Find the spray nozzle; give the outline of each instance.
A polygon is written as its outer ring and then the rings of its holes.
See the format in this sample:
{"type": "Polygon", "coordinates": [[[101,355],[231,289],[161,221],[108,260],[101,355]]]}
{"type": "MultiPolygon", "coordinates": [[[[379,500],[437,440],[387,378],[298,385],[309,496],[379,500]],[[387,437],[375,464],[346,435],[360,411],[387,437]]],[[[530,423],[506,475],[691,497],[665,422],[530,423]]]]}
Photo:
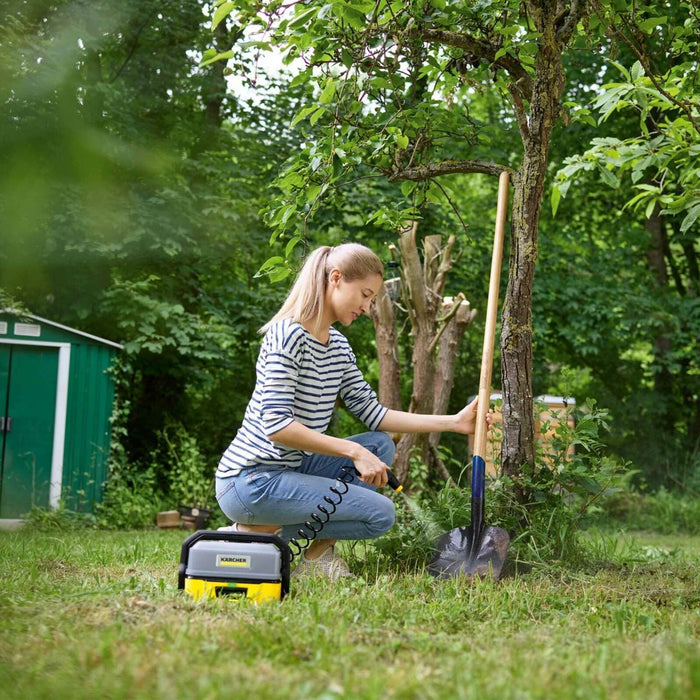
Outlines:
{"type": "MultiPolygon", "coordinates": [[[[399,482],[397,478],[391,470],[387,468],[387,474],[388,480],[387,485],[391,488],[398,493],[403,490],[403,485],[399,482]]],[[[360,476],[359,471],[353,467],[354,473],[360,476]]]]}
{"type": "Polygon", "coordinates": [[[400,483],[397,478],[391,470],[387,470],[388,484],[392,489],[398,493],[402,491],[404,487],[400,483]]]}

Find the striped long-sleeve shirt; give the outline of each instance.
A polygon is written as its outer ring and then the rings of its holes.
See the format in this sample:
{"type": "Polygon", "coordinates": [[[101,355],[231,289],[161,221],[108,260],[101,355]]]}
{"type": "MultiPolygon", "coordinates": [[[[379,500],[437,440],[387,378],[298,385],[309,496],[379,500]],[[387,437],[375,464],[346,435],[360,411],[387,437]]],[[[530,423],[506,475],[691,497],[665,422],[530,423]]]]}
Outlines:
{"type": "Polygon", "coordinates": [[[296,322],[287,319],[276,323],[265,333],[256,366],[256,385],[238,432],[219,462],[216,476],[225,477],[235,475],[243,468],[259,465],[281,465],[296,469],[301,462],[304,452],[271,441],[268,437],[295,421],[324,434],[328,428],[338,395],[350,411],[371,430],[376,430],[387,412],[378,402],[376,394],[365,380],[356,365],[356,359],[346,338],[332,326],[328,344],[323,344],[296,322]]]}

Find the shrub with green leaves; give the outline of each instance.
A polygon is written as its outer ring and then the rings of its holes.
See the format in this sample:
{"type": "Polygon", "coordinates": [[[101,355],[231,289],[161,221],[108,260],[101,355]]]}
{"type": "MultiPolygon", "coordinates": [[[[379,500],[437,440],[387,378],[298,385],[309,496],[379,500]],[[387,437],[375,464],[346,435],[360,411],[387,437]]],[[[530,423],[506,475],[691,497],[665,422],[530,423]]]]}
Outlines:
{"type": "Polygon", "coordinates": [[[156,474],[152,465],[145,469],[137,465],[126,462],[112,463],[103,502],[96,507],[97,522],[100,527],[111,529],[135,529],[154,526],[158,512],[163,510],[164,496],[157,484],[156,474]]]}
{"type": "Polygon", "coordinates": [[[700,534],[700,499],[693,493],[677,493],[661,488],[656,493],[646,494],[630,490],[620,490],[610,494],[604,500],[593,521],[596,525],[616,525],[632,530],[651,530],[663,534],[677,534],[696,535],[700,534]]]}
{"type": "Polygon", "coordinates": [[[175,507],[180,504],[210,509],[215,503],[214,490],[214,468],[203,456],[196,438],[188,432],[184,426],[177,424],[170,424],[160,434],[160,452],[154,454],[154,460],[160,461],[161,467],[166,469],[167,499],[175,507]]]}
{"type": "MultiPolygon", "coordinates": [[[[617,488],[628,466],[603,454],[602,432],[607,429],[607,412],[597,407],[595,401],[588,400],[584,409],[576,411],[574,424],[570,425],[564,414],[553,428],[553,436],[538,452],[534,469],[523,468],[517,480],[501,475],[488,480],[485,522],[508,530],[511,535],[511,557],[518,561],[536,563],[557,560],[576,560],[583,556],[578,537],[585,515],[607,493],[617,488]],[[517,500],[515,495],[516,488],[526,496],[524,503],[517,500]]],[[[435,493],[422,492],[397,507],[397,525],[389,534],[376,543],[376,547],[385,557],[418,565],[421,559],[425,562],[436,537],[452,528],[468,525],[471,519],[470,469],[462,473],[457,489],[449,483],[435,493]]],[[[543,425],[543,433],[551,426],[543,425]]]]}

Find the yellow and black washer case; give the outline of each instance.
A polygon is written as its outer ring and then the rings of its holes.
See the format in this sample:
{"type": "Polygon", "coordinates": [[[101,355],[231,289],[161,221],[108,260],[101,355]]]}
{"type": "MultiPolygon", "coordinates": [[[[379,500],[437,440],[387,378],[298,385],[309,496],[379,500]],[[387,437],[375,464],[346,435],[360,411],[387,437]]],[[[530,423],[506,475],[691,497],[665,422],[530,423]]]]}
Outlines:
{"type": "Polygon", "coordinates": [[[278,535],[210,530],[200,530],[188,537],[182,545],[178,579],[178,589],[183,590],[195,599],[228,596],[242,597],[256,603],[271,600],[282,600],[289,590],[291,552],[288,545],[278,535]]]}

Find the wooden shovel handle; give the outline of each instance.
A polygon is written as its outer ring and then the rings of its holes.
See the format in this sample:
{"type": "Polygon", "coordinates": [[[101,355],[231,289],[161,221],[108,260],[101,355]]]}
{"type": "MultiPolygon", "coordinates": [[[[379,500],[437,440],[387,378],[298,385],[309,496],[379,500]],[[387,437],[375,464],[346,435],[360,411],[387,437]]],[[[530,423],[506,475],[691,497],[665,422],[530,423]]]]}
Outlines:
{"type": "Polygon", "coordinates": [[[509,189],[509,172],[503,171],[499,177],[497,209],[490,277],[480,376],[474,448],[474,454],[483,458],[485,453],[487,426],[485,420],[490,404],[491,381],[499,292],[501,266],[509,189]]]}

